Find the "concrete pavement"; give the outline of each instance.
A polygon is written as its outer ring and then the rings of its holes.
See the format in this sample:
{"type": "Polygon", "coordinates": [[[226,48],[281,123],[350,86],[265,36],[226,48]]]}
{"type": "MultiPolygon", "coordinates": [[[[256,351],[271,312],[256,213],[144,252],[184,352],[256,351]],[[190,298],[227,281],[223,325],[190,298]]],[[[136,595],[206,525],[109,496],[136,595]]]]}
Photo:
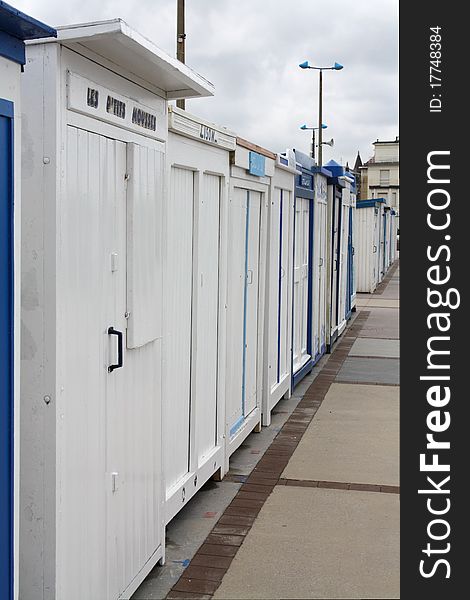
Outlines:
{"type": "Polygon", "coordinates": [[[289,485],[275,485],[213,597],[218,599],[289,598],[399,598],[399,470],[398,308],[398,269],[380,294],[358,298],[358,310],[368,310],[369,314],[327,394],[283,472],[281,480],[289,485]]]}
{"type": "Polygon", "coordinates": [[[291,399],[282,399],[274,409],[272,426],[250,435],[230,459],[230,471],[222,482],[209,481],[167,527],[167,561],[165,566],[155,568],[133,597],[137,600],[191,598],[197,600],[248,598],[399,598],[399,505],[398,434],[399,351],[398,310],[399,270],[380,285],[376,294],[357,296],[357,314],[337,343],[333,353],[324,357],[294,390],[291,399]]]}

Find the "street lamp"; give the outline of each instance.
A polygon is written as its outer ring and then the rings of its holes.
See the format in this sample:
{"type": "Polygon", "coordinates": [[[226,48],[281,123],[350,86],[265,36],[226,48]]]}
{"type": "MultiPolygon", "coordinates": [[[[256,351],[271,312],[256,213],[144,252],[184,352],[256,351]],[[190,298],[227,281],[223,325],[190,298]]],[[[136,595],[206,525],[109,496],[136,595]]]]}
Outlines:
{"type": "MultiPolygon", "coordinates": [[[[304,124],[299,128],[302,130],[307,131],[305,130],[312,131],[312,143],[311,156],[314,161],[315,159],[315,131],[319,129],[318,127],[309,127],[305,124],[304,124]]],[[[327,124],[322,124],[320,129],[325,129],[327,128],[327,124]]]]}
{"type": "Polygon", "coordinates": [[[331,70],[338,71],[343,69],[343,65],[339,63],[335,62],[333,66],[327,67],[321,67],[311,66],[307,60],[302,63],[298,65],[302,69],[311,69],[319,71],[319,119],[318,123],[319,123],[318,129],[319,133],[319,142],[318,146],[319,150],[319,159],[318,163],[321,168],[322,165],[322,127],[321,129],[322,119],[322,74],[324,70],[331,70]]]}

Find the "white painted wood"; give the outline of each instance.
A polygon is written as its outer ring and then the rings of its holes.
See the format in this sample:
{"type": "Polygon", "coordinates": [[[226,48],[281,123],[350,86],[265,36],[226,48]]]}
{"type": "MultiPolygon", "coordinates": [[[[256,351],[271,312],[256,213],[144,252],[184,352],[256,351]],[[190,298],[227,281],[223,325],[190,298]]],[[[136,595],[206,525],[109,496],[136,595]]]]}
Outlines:
{"type": "Polygon", "coordinates": [[[192,295],[194,175],[190,170],[173,167],[170,174],[169,195],[169,203],[172,209],[166,211],[166,221],[167,239],[165,263],[165,292],[164,313],[165,331],[163,380],[164,414],[164,448],[169,450],[164,452],[164,467],[167,498],[173,493],[173,489],[189,472],[191,388],[192,295]]]}
{"type": "MultiPolygon", "coordinates": [[[[218,469],[224,475],[225,461],[225,366],[226,256],[227,234],[226,229],[229,170],[229,148],[236,143],[232,133],[225,132],[224,145],[219,148],[216,143],[198,137],[195,132],[207,122],[174,107],[169,112],[170,129],[168,151],[170,174],[170,190],[165,206],[165,290],[169,290],[164,297],[164,336],[165,358],[163,368],[164,392],[164,410],[166,490],[165,521],[169,521],[218,469]],[[183,343],[184,351],[174,351],[174,345],[183,343]]],[[[213,125],[215,131],[223,129],[213,125]]]]}
{"type": "Polygon", "coordinates": [[[158,271],[155,267],[161,261],[160,248],[161,241],[157,236],[162,210],[163,196],[164,156],[163,152],[135,144],[129,144],[127,154],[127,270],[127,309],[128,313],[127,336],[127,348],[140,347],[162,335],[160,313],[154,309],[159,303],[160,290],[158,271]]]}
{"type": "Polygon", "coordinates": [[[380,251],[381,239],[381,227],[383,227],[382,215],[383,211],[381,203],[376,203],[375,206],[356,208],[355,223],[355,242],[357,265],[357,291],[364,293],[373,293],[381,279],[380,278],[381,269],[380,265],[382,260],[380,251]]]}
{"type": "Polygon", "coordinates": [[[317,248],[317,252],[314,259],[318,266],[316,290],[316,302],[318,305],[318,325],[317,332],[319,353],[324,354],[326,347],[326,320],[327,304],[326,300],[327,288],[327,262],[328,244],[327,205],[328,201],[327,194],[327,179],[325,175],[317,173],[315,177],[315,230],[318,237],[317,248]]]}
{"type": "MultiPolygon", "coordinates": [[[[67,74],[70,70],[164,114],[167,108],[150,92],[54,42],[28,47],[28,69],[23,80],[25,99],[23,122],[25,188],[22,197],[26,208],[23,223],[29,232],[24,246],[22,319],[24,324],[22,454],[21,597],[57,600],[128,598],[156,562],[164,556],[164,545],[161,402],[161,333],[156,325],[150,338],[139,348],[131,338],[138,330],[127,333],[129,285],[134,285],[134,306],[150,311],[149,322],[161,324],[162,266],[162,195],[165,173],[162,167],[164,145],[158,140],[67,109],[67,74]],[[109,326],[123,332],[123,367],[108,374],[108,364],[116,362],[117,339],[107,334],[109,326]],[[128,190],[128,165],[142,183],[128,190]],[[145,280],[145,271],[152,281],[153,307],[145,280]],[[146,259],[127,263],[128,252],[146,259]],[[137,170],[136,156],[145,159],[137,170]]],[[[166,140],[166,120],[159,133],[166,140]]],[[[138,338],[142,342],[142,317],[138,338]]]]}
{"type": "Polygon", "coordinates": [[[197,468],[202,467],[218,444],[217,410],[218,337],[219,272],[221,180],[220,176],[203,173],[202,178],[202,193],[199,198],[197,221],[198,226],[197,245],[197,262],[194,269],[195,284],[194,297],[196,318],[193,345],[196,351],[193,362],[195,396],[198,402],[195,418],[196,422],[196,454],[197,468]]]}
{"type": "Polygon", "coordinates": [[[309,222],[310,218],[310,200],[305,198],[295,198],[294,242],[294,284],[293,295],[294,299],[293,334],[293,372],[295,373],[311,358],[307,348],[308,332],[308,292],[310,230],[309,222]]]}
{"type": "MultiPolygon", "coordinates": [[[[164,52],[152,42],[131,28],[121,19],[110,20],[70,26],[58,27],[58,42],[82,54],[90,52],[99,57],[99,63],[122,75],[126,75],[143,87],[150,86],[154,93],[169,100],[174,99],[207,96],[213,95],[214,91],[213,85],[190,68],[164,52]]],[[[29,44],[56,43],[55,37],[38,43],[35,39],[29,44]]]]}
{"type": "Polygon", "coordinates": [[[248,174],[245,149],[237,145],[237,150],[233,158],[235,162],[231,167],[230,198],[228,216],[227,275],[226,303],[227,307],[226,352],[226,444],[225,467],[228,468],[229,457],[253,429],[261,423],[265,313],[266,275],[267,210],[270,180],[268,173],[274,173],[274,160],[266,156],[266,176],[259,177],[248,174]]]}
{"type": "Polygon", "coordinates": [[[278,157],[275,172],[271,182],[270,199],[268,210],[268,222],[267,259],[264,346],[264,370],[262,407],[263,425],[269,425],[271,421],[271,411],[284,395],[290,395],[292,374],[292,297],[294,194],[296,168],[293,152],[284,157],[278,157]]]}
{"type": "Polygon", "coordinates": [[[259,288],[260,266],[259,255],[261,204],[261,193],[249,190],[248,194],[246,218],[246,234],[247,238],[245,259],[246,263],[245,274],[245,297],[244,301],[245,311],[244,325],[245,335],[244,378],[243,384],[244,388],[244,404],[243,415],[245,419],[258,405],[258,345],[259,341],[258,332],[259,306],[260,292],[259,288]]]}
{"type": "Polygon", "coordinates": [[[21,356],[20,351],[20,326],[21,320],[20,309],[21,287],[21,206],[21,113],[22,109],[21,102],[20,86],[21,66],[5,58],[0,57],[0,98],[13,102],[14,119],[13,142],[14,153],[13,164],[13,242],[14,275],[13,338],[14,349],[13,380],[14,393],[13,408],[14,412],[13,437],[13,470],[14,474],[13,483],[13,560],[13,593],[16,600],[19,594],[18,568],[19,556],[19,537],[20,479],[18,475],[20,471],[20,365],[21,356]]]}
{"type": "Polygon", "coordinates": [[[340,275],[340,259],[339,251],[341,242],[340,219],[341,203],[335,191],[335,185],[332,186],[332,201],[333,207],[332,220],[332,235],[331,258],[331,315],[330,338],[338,335],[339,319],[339,297],[340,275]]]}
{"type": "Polygon", "coordinates": [[[339,285],[338,292],[339,296],[338,300],[338,335],[340,335],[346,326],[346,307],[348,288],[347,284],[348,274],[348,244],[349,222],[350,198],[350,184],[345,176],[343,180],[346,186],[342,188],[342,196],[340,204],[340,209],[341,213],[340,218],[339,245],[339,285]]]}

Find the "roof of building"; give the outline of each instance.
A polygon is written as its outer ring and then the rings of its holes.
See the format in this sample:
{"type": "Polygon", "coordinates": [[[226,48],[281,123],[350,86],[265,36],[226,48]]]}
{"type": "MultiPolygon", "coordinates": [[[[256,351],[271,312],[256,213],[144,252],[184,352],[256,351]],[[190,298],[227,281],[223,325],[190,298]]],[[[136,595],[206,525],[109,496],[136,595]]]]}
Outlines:
{"type": "Polygon", "coordinates": [[[57,35],[57,31],[53,28],[25,14],[6,3],[0,0],[0,35],[0,55],[22,65],[25,65],[25,56],[24,41],[41,38],[52,38],[57,35]]]}
{"type": "Polygon", "coordinates": [[[49,43],[57,42],[81,54],[92,54],[110,68],[115,69],[118,73],[122,71],[136,79],[137,83],[144,82],[151,85],[157,92],[168,100],[209,96],[214,95],[214,87],[212,83],[175,58],[170,56],[149,40],[134,30],[122,19],[111,20],[57,27],[57,40],[51,39],[31,43],[49,43]]]}

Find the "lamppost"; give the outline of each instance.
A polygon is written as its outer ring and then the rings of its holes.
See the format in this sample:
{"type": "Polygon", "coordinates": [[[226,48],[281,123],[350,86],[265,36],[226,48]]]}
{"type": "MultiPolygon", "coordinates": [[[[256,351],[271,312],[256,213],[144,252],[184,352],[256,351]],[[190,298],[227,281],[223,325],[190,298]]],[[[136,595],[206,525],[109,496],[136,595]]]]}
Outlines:
{"type": "Polygon", "coordinates": [[[318,163],[321,168],[322,164],[322,126],[321,128],[322,120],[322,85],[323,87],[322,78],[322,74],[324,70],[333,70],[338,71],[344,68],[340,63],[335,62],[333,66],[327,67],[321,67],[311,66],[307,60],[302,63],[298,66],[302,69],[311,69],[319,71],[319,121],[318,119],[319,142],[318,146],[319,150],[319,158],[318,163]]]}
{"type": "MultiPolygon", "coordinates": [[[[315,131],[319,129],[318,127],[309,127],[305,124],[301,126],[300,125],[300,129],[306,131],[306,130],[311,131],[312,131],[312,143],[311,156],[314,161],[315,159],[315,131]]],[[[320,129],[326,129],[327,125],[326,124],[322,124],[320,129]]]]}

